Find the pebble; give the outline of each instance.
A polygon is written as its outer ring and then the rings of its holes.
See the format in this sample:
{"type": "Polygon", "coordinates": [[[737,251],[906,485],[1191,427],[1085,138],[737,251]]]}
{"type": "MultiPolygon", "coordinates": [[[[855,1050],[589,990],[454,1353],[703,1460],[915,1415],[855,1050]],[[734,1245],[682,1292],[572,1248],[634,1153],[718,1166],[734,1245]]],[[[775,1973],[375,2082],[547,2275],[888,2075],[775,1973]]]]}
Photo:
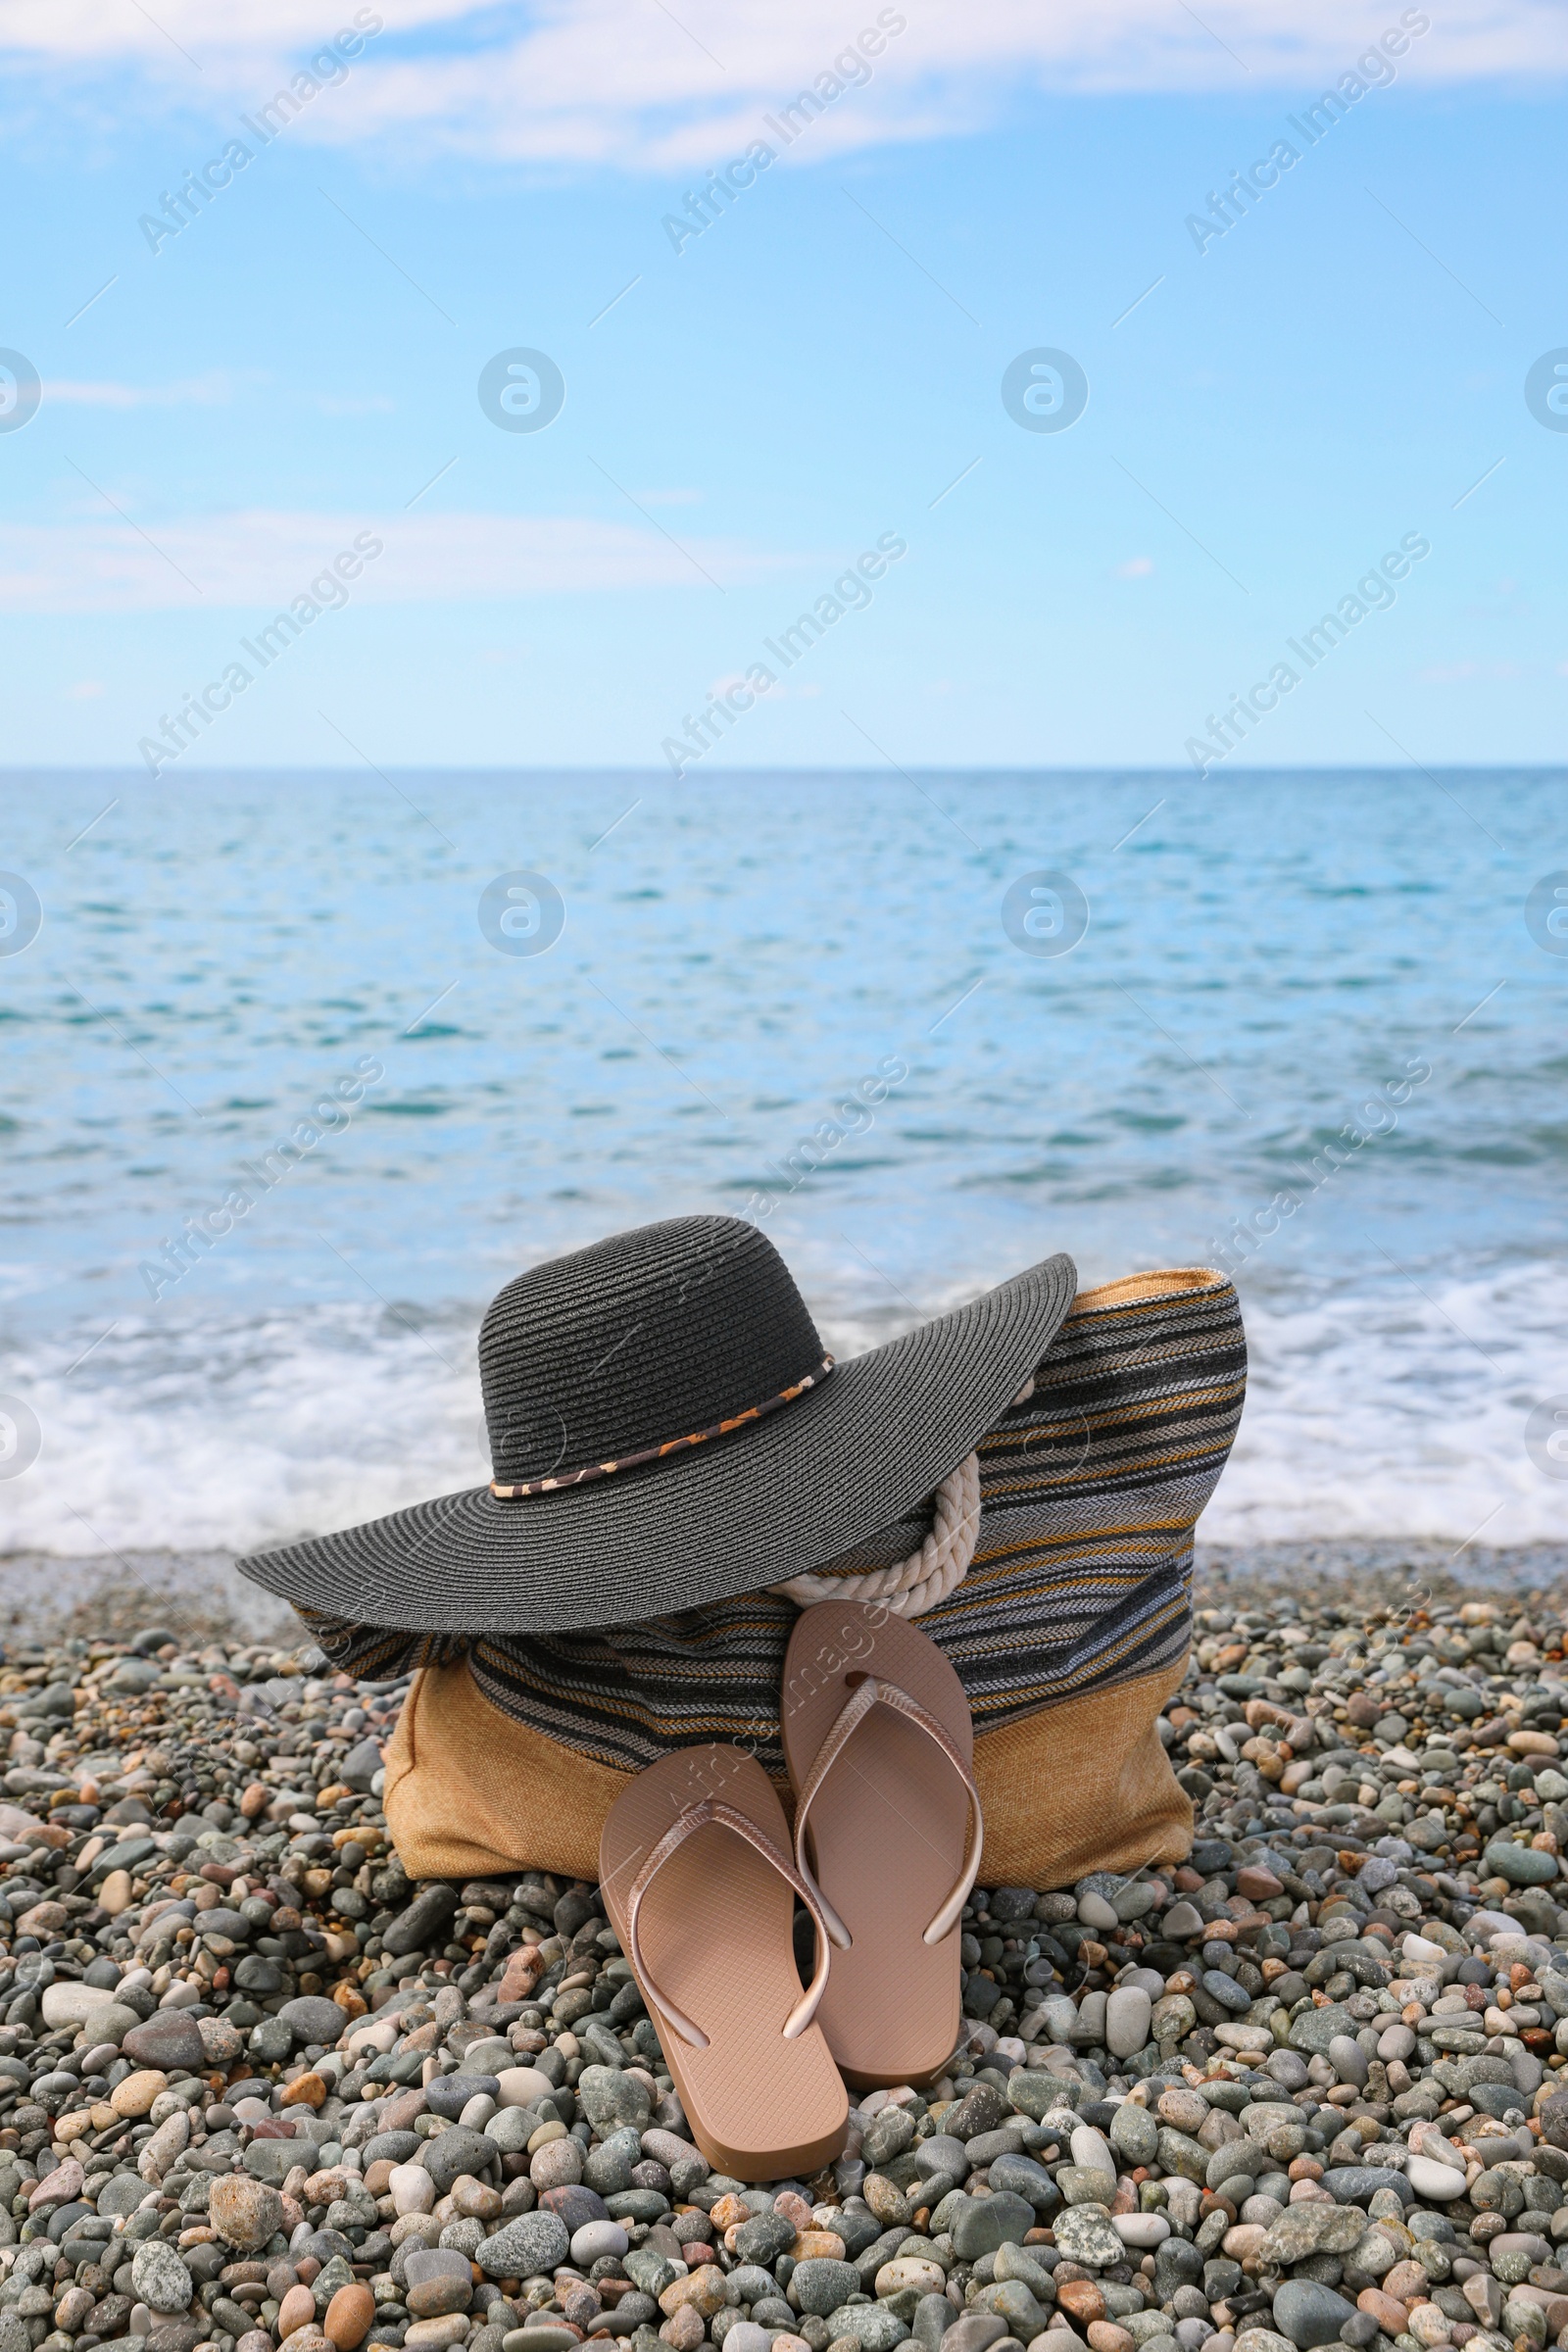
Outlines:
{"type": "Polygon", "coordinates": [[[422,2160],[435,2185],[438,2198],[451,2191],[461,2177],[484,2174],[496,2159],[496,2145],[483,2134],[455,2123],[437,2136],[426,2140],[422,2160]]]}
{"type": "Polygon", "coordinates": [[[641,2129],[649,2120],[651,2102],[647,2086],[637,2075],[599,2065],[585,2067],[575,2085],[577,2096],[590,2123],[604,2134],[625,2126],[641,2129]]]}
{"type": "Polygon", "coordinates": [[[1092,2126],[1086,2124],[1075,2126],[1069,2137],[1073,2164],[1092,2173],[1096,2172],[1109,2176],[1114,2180],[1116,2168],[1107,2142],[1099,2131],[1092,2126]]]}
{"type": "Polygon", "coordinates": [[[1364,2088],[1368,2080],[1368,2061],[1358,2042],[1347,2034],[1337,2034],[1330,2041],[1325,2054],[1339,2081],[1358,2088],[1364,2088]]]}
{"type": "Polygon", "coordinates": [[[478,2250],[478,2259],[487,2276],[497,2278],[514,2276],[522,2278],[552,2273],[565,2261],[569,2250],[569,2236],[564,2225],[551,2212],[525,2214],[505,2224],[494,2235],[488,2236],[478,2250]]]}
{"type": "Polygon", "coordinates": [[[1139,1985],[1126,1985],[1111,1990],[1106,2003],[1106,2046],[1112,2056],[1122,2058],[1134,2057],[1149,2041],[1152,2003],[1149,1990],[1139,1985]]]}
{"type": "Polygon", "coordinates": [[[134,2294],[156,2313],[173,2314],[185,2312],[193,2291],[192,2276],[172,2246],[159,2236],[138,2243],[130,2265],[134,2294]]]}
{"type": "Polygon", "coordinates": [[[383,1935],[383,1948],[399,1957],[418,1951],[444,1930],[457,1908],[457,1890],[443,1882],[424,1886],[408,1906],[386,1928],[383,1935]]]}
{"type": "Polygon", "coordinates": [[[1092,2278],[1076,2278],[1064,2282],[1057,2288],[1057,2300],[1060,2308],[1083,2325],[1093,2324],[1106,2317],[1107,2308],[1102,2291],[1092,2278]]]}
{"type": "Polygon", "coordinates": [[[1484,1857],[1484,1866],[1492,1873],[1518,1886],[1549,1884],[1559,1876],[1555,1853],[1526,1847],[1511,1839],[1489,1844],[1484,1857]]]}
{"type": "Polygon", "coordinates": [[[1380,2328],[1409,2351],[1449,2342],[1459,2320],[1526,2339],[1568,2301],[1552,2221],[1568,2197],[1568,2117],[1556,2036],[1568,2043],[1568,1910],[1556,1907],[1568,1832],[1563,1621],[1548,1596],[1424,1598],[1303,1576],[1280,1594],[1214,1574],[1186,1682],[1167,1707],[1170,1757],[1196,1801],[1192,1856],[1052,1892],[976,1888],[963,1924],[968,1988],[962,2046],[941,2082],[857,2094],[860,2154],[780,2192],[710,2180],[592,1889],[539,1874],[422,1885],[398,1864],[372,1786],[401,1694],[335,1675],[318,1653],[172,1635],[131,1658],[123,1632],[42,1653],[13,1645],[0,1686],[11,1804],[0,1817],[0,1951],[14,1966],[0,2004],[0,2054],[27,2077],[0,2123],[0,2238],[60,2213],[175,2220],[106,2264],[69,2217],[38,2287],[14,2241],[0,2262],[39,2301],[0,2309],[0,2352],[53,2329],[51,2352],[83,2335],[166,2331],[152,2352],[186,2352],[220,2332],[241,2352],[349,2352],[399,2340],[412,2352],[565,2352],[623,2303],[635,2352],[985,2352],[1008,2335],[1046,2351],[1297,2352],[1380,2328]],[[71,1712],[19,1713],[17,1667],[71,1693],[71,1712]],[[1490,2166],[1471,2189],[1458,2143],[1496,2122],[1490,2166]],[[65,1781],[93,1792],[44,1829],[45,1794],[65,1781]],[[203,2280],[249,2262],[213,2310],[192,2299],[203,2280]],[[724,2280],[709,2240],[747,2234],[724,2280]]]}
{"type": "Polygon", "coordinates": [[[39,2006],[45,2025],[51,2027],[84,2024],[95,2011],[113,2005],[113,1993],[109,1988],[79,1983],[58,1982],[46,1985],[42,1992],[39,2006]]]}
{"type": "Polygon", "coordinates": [[[416,2319],[435,2318],[467,2311],[471,2300],[471,2278],[466,2270],[460,2273],[441,2272],[431,2277],[415,2278],[411,2274],[406,2292],[407,2306],[416,2319]]]}
{"type": "Polygon", "coordinates": [[[447,2352],[448,2347],[465,2342],[469,2330],[469,2323],[464,2315],[458,2314],[415,2321],[404,2335],[403,2342],[406,2347],[423,2348],[423,2352],[447,2352]]]}
{"type": "Polygon", "coordinates": [[[529,2165],[529,2176],[537,2189],[548,2190],[575,2184],[581,2180],[582,2152],[571,2136],[561,2136],[548,2141],[532,2155],[529,2165]]]}
{"type": "Polygon", "coordinates": [[[1293,2264],[1320,2254],[1347,2255],[1357,2245],[1365,2228],[1359,2210],[1327,2200],[1292,2204],[1263,2229],[1256,2242],[1261,2259],[1273,2266],[1293,2264]]]}
{"type": "Polygon", "coordinates": [[[1272,2328],[1254,2324],[1244,2328],[1235,2339],[1236,2352],[1293,2352],[1291,2340],[1272,2328]]]}
{"type": "Polygon", "coordinates": [[[1153,2250],[1170,2233],[1171,2226],[1164,2214],[1157,2212],[1112,2214],[1112,2226],[1125,2244],[1141,2253],[1153,2250]]]}
{"type": "Polygon", "coordinates": [[[283,2340],[308,2324],[313,2324],[316,2316],[316,2300],[309,2286],[297,2284],[287,2290],[281,2299],[277,2323],[279,2341],[283,2340]]]}
{"type": "Polygon", "coordinates": [[[941,2339],[951,2352],[986,2352],[1007,2333],[1006,2323],[994,2313],[975,2310],[953,2322],[941,2339]]]}
{"type": "Polygon", "coordinates": [[[822,2259],[808,2261],[796,2266],[791,2281],[795,2299],[803,2313],[825,2318],[860,2288],[859,2273],[848,2262],[822,2259]]]}
{"type": "Polygon", "coordinates": [[[388,2178],[387,2190],[399,2215],[429,2213],[436,2202],[435,2182],[423,2166],[413,2162],[395,2166],[388,2178]]]}
{"type": "Polygon", "coordinates": [[[946,2273],[938,2262],[917,2258],[897,2258],[882,2266],[875,2274],[874,2290],[878,2298],[890,2298],[910,2289],[917,2295],[945,2292],[946,2273]]]}
{"type": "Polygon", "coordinates": [[[110,2095],[110,2105],[117,2114],[127,2119],[138,2119],[147,2114],[157,2099],[168,2088],[168,2076],[159,2069],[143,2068],[131,2073],[119,2082],[110,2095]]]}
{"type": "Polygon", "coordinates": [[[214,2179],[210,2192],[209,2219],[226,2244],[242,2252],[257,2251],[282,2228],[284,2208],[277,2191],[240,2172],[214,2179]]]}
{"type": "Polygon", "coordinates": [[[1404,2331],[1407,2326],[1408,2312],[1405,2305],[1380,2286],[1363,2289],[1357,2297],[1357,2308],[1373,2318],[1384,2332],[1394,2338],[1404,2331]]]}
{"type": "Polygon", "coordinates": [[[1410,2155],[1405,2176],[1417,2195],[1434,2201],[1448,2202],[1464,2195],[1466,2186],[1466,2174],[1462,2167],[1448,2165],[1422,2155],[1410,2155]]]}
{"type": "Polygon", "coordinates": [[[893,2352],[893,2348],[906,2338],[908,2330],[903,2319],[889,2308],[873,2304],[842,2307],[830,2316],[827,2323],[832,2331],[829,2341],[848,2335],[865,2352],[893,2352]]]}
{"type": "Polygon", "coordinates": [[[1054,2228],[1055,2243],[1075,2262],[1098,2268],[1106,2268],[1121,2260],[1123,2251],[1122,2241],[1108,2213],[1097,2205],[1078,2205],[1058,2215],[1054,2228]]]}
{"type": "Polygon", "coordinates": [[[1035,2223],[1034,2207],[1011,2191],[1002,2190],[983,2198],[963,2196],[950,2221],[949,2230],[956,2254],[968,2262],[997,2251],[1004,2241],[1021,2242],[1035,2223]]]}
{"type": "Polygon", "coordinates": [[[1276,2328],[1302,2351],[1339,2340],[1345,2322],[1353,2316],[1354,2306],[1327,2285],[1311,2278],[1295,2278],[1285,2280],[1273,2297],[1273,2318],[1276,2328]]]}
{"type": "Polygon", "coordinates": [[[147,2068],[198,2070],[204,2064],[205,2053],[198,2023],[181,2008],[171,2008],[130,2029],[121,2039],[122,2055],[147,2068]]]}
{"type": "Polygon", "coordinates": [[[329,2301],[322,2325],[324,2332],[338,2352],[352,2352],[368,2334],[374,2319],[374,2298],[368,2284],[357,2281],[338,2288],[329,2301]]]}

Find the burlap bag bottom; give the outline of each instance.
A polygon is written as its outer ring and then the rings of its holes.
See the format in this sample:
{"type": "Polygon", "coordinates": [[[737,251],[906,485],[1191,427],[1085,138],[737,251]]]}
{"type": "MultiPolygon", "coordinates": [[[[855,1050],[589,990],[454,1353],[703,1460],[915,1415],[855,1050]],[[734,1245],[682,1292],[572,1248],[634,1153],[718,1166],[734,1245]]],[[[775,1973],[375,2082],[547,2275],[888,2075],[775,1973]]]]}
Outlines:
{"type": "MultiPolygon", "coordinates": [[[[461,1879],[539,1868],[572,1879],[597,1879],[600,1830],[611,1805],[632,1776],[576,1752],[503,1714],[480,1693],[465,1662],[420,1671],[413,1685],[387,1757],[384,1805],[398,1852],[413,1877],[461,1879]]],[[[981,1883],[1049,1890],[1097,1870],[1129,1871],[1146,1862],[1180,1859],[1192,1844],[1192,1803],[1176,1783],[1155,1727],[1160,1710],[1183,1679],[1184,1658],[1105,1690],[1074,1697],[974,1739],[974,1767],[986,1822],[981,1883]]],[[[787,1784],[779,1785],[787,1814],[793,1805],[787,1784]]]]}

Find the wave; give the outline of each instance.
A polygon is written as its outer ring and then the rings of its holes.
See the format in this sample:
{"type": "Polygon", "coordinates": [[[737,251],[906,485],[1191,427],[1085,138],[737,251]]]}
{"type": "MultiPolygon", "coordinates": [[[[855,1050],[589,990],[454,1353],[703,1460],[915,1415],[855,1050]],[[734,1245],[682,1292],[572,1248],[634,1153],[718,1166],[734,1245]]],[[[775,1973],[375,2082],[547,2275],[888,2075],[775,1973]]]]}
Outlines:
{"type": "Polygon", "coordinates": [[[1469,1276],[1391,1276],[1386,1287],[1326,1291],[1310,1300],[1270,1301],[1243,1296],[1250,1353],[1249,1398],[1235,1451],[1201,1526],[1207,1541],[1228,1543],[1307,1538],[1405,1537],[1500,1547],[1564,1540],[1568,1485],[1538,1467],[1526,1445],[1526,1423],[1537,1404],[1568,1388],[1560,1342],[1568,1307],[1568,1268],[1554,1262],[1525,1262],[1469,1276]]]}
{"type": "MultiPolygon", "coordinates": [[[[178,1328],[153,1318],[121,1323],[71,1370],[73,1348],[13,1351],[2,1386],[25,1397],[40,1424],[40,1451],[25,1473],[0,1482],[0,1552],[110,1558],[119,1553],[233,1554],[354,1524],[435,1494],[482,1483],[489,1474],[474,1348],[479,1308],[466,1304],[425,1311],[339,1305],[193,1321],[178,1328]]],[[[1201,1527],[1206,1541],[1230,1544],[1302,1539],[1405,1538],[1502,1546],[1562,1540],[1566,1487],[1537,1466],[1524,1442],[1529,1411],[1564,1386],[1560,1335],[1568,1316],[1568,1268],[1542,1261],[1443,1279],[1250,1297],[1243,1277],[1250,1360],[1250,1396],[1235,1453],[1201,1527]]],[[[904,1305],[882,1303],[850,1263],[839,1266],[840,1298],[820,1317],[827,1346],[847,1356],[918,1319],[904,1305]]]]}

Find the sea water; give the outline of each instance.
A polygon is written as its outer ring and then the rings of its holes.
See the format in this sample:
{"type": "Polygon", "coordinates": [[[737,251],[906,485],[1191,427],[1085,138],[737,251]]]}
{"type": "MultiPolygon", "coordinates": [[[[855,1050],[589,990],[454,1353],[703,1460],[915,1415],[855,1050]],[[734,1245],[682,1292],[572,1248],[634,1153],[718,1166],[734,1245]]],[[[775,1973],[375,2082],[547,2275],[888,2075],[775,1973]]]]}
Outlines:
{"type": "Polygon", "coordinates": [[[696,1210],[754,1217],[784,1251],[835,1353],[870,1348],[1054,1250],[1070,1251],[1085,1285],[1147,1267],[1222,1264],[1241,1288],[1252,1363],[1243,1432],[1203,1530],[1225,1540],[1396,1536],[1494,1545],[1562,1538],[1568,1487],[1568,1266],[1563,1179],[1568,1127],[1568,777],[1538,772],[1185,776],[932,773],[824,777],[365,773],[193,776],[166,789],[112,774],[11,775],[1,793],[0,937],[0,1554],[243,1551],[486,1479],[474,1339],[486,1299],[520,1268],[637,1221],[696,1210]]]}

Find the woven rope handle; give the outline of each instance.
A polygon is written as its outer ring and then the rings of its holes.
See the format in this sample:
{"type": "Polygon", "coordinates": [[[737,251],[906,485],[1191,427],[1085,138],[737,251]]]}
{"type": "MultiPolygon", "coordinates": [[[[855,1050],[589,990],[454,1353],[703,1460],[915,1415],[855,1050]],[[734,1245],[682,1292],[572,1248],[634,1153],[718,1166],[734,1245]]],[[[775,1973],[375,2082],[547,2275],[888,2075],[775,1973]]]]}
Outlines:
{"type": "Polygon", "coordinates": [[[806,1573],[769,1588],[805,1608],[822,1600],[885,1601],[894,1612],[906,1618],[917,1617],[946,1597],[962,1580],[975,1550],[980,1521],[980,1490],[977,1454],[971,1452],[942,1483],[935,1495],[932,1528],[919,1548],[904,1560],[884,1568],[840,1575],[806,1573]]]}
{"type": "MultiPolygon", "coordinates": [[[[940,1484],[933,1501],[933,1525],[921,1547],[903,1561],[882,1569],[840,1575],[805,1573],[768,1589],[805,1608],[822,1600],[884,1601],[898,1615],[909,1619],[928,1611],[955,1590],[967,1572],[977,1544],[980,1521],[980,1491],[977,1453],[972,1452],[940,1484]]],[[[1011,1403],[1016,1407],[1033,1396],[1035,1382],[1032,1374],[1011,1403]]]]}

